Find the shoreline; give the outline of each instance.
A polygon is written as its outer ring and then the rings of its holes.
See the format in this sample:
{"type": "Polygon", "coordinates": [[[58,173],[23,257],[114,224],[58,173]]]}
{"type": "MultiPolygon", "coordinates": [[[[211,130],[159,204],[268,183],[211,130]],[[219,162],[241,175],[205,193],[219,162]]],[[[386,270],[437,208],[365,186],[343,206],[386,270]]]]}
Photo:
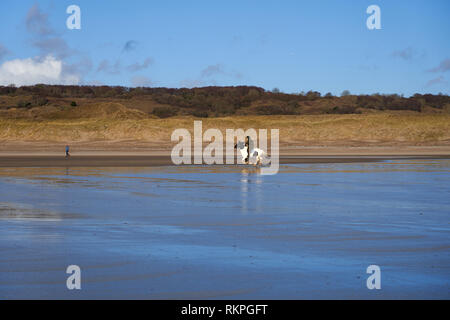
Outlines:
{"type": "MultiPolygon", "coordinates": [[[[19,143],[14,146],[7,144],[0,145],[0,167],[139,167],[174,166],[170,156],[171,152],[170,146],[163,148],[159,145],[144,145],[136,143],[123,143],[104,144],[97,143],[93,145],[71,145],[71,155],[70,159],[65,159],[64,145],[45,144],[41,143],[32,145],[19,143]]],[[[450,159],[450,146],[316,146],[280,145],[280,164],[319,163],[340,163],[373,162],[385,160],[416,159],[450,159]]]]}
{"type": "MultiPolygon", "coordinates": [[[[137,155],[133,154],[125,155],[110,154],[84,155],[73,155],[67,159],[62,155],[38,155],[34,154],[10,155],[5,155],[0,153],[0,168],[40,167],[156,167],[175,166],[172,161],[170,156],[166,155],[137,155]]],[[[288,164],[341,163],[376,162],[387,160],[396,160],[441,159],[450,159],[450,155],[380,155],[374,156],[358,155],[349,155],[345,156],[341,155],[302,155],[281,155],[278,162],[282,165],[288,164]]],[[[185,166],[195,166],[192,160],[192,164],[182,164],[185,166]]]]}

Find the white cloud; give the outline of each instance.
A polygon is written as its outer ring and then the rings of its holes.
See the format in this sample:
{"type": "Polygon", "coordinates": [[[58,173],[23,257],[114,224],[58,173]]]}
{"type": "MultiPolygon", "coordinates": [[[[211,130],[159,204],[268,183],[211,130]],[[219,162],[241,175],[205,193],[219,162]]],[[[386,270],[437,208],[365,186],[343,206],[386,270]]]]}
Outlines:
{"type": "Polygon", "coordinates": [[[0,67],[0,85],[4,85],[15,84],[16,86],[33,85],[38,83],[47,84],[78,84],[80,81],[80,76],[74,73],[65,72],[63,62],[50,55],[41,60],[29,58],[10,60],[3,63],[0,67]]]}

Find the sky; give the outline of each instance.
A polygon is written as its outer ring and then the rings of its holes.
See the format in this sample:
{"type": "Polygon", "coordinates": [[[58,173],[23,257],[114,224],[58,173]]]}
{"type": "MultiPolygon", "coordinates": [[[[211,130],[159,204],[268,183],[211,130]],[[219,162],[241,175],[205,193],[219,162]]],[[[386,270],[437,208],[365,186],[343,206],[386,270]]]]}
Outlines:
{"type": "Polygon", "coordinates": [[[32,1],[24,0],[18,1],[0,0],[0,85],[63,84],[168,87],[184,87],[254,85],[269,90],[277,88],[286,93],[297,93],[311,90],[338,95],[345,89],[355,94],[396,93],[409,96],[415,93],[450,93],[450,0],[404,0],[386,1],[372,0],[258,1],[246,0],[134,1],[66,0],[32,1]],[[71,4],[80,7],[81,29],[68,29],[66,22],[70,15],[65,11],[71,4]],[[380,9],[381,29],[369,29],[365,23],[371,15],[365,12],[370,5],[377,5],[380,9]]]}

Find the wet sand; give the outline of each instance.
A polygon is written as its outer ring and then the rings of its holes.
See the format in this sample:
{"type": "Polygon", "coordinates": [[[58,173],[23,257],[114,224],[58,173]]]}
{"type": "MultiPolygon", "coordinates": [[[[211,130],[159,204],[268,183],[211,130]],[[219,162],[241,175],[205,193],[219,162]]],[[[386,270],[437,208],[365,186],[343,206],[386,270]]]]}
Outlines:
{"type": "MultiPolygon", "coordinates": [[[[173,165],[171,158],[167,151],[143,152],[117,152],[105,151],[91,152],[80,152],[67,158],[54,152],[50,153],[4,152],[0,152],[0,167],[149,167],[168,166],[173,165]]],[[[368,162],[374,162],[382,160],[407,159],[450,159],[450,154],[440,153],[426,154],[428,153],[396,154],[392,153],[388,154],[379,153],[359,153],[355,152],[347,154],[330,154],[329,152],[317,151],[315,153],[310,150],[306,152],[292,151],[292,150],[280,155],[279,160],[280,164],[320,163],[345,163],[368,162]]]]}
{"type": "MultiPolygon", "coordinates": [[[[64,158],[65,145],[60,143],[38,142],[34,143],[18,141],[14,142],[1,142],[0,147],[0,167],[130,167],[145,167],[168,166],[173,165],[170,155],[171,151],[170,145],[164,148],[161,144],[153,144],[133,141],[77,143],[71,146],[71,156],[68,160],[64,158]]],[[[406,159],[450,159],[450,146],[443,145],[439,146],[411,146],[407,145],[385,146],[362,145],[358,146],[314,146],[280,145],[280,164],[309,163],[344,163],[371,162],[383,160],[406,159]]]]}
{"type": "Polygon", "coordinates": [[[272,176],[260,176],[257,169],[238,166],[176,166],[137,168],[0,168],[0,299],[284,299],[448,299],[450,290],[449,276],[450,256],[449,202],[450,160],[396,160],[364,163],[290,164],[281,166],[279,174],[272,176]],[[66,285],[66,267],[74,264],[80,266],[82,273],[81,290],[67,290],[66,285]],[[382,273],[381,290],[368,290],[366,286],[366,268],[373,264],[379,265],[382,273]]]}

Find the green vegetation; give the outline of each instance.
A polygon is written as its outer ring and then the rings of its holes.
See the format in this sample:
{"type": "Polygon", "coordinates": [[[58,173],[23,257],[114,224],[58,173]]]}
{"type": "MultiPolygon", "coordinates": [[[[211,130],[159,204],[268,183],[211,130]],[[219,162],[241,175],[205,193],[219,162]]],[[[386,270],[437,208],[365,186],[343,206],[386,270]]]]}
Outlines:
{"type": "Polygon", "coordinates": [[[333,96],[330,92],[323,96],[316,91],[303,92],[299,94],[286,94],[275,88],[271,91],[267,91],[261,88],[252,86],[187,88],[174,89],[168,88],[136,88],[101,86],[73,86],[51,85],[37,85],[20,87],[8,86],[0,86],[0,117],[14,118],[27,116],[26,110],[31,111],[35,109],[49,110],[65,112],[63,106],[79,106],[94,105],[100,103],[117,103],[131,109],[138,109],[150,117],[154,115],[161,118],[190,115],[195,117],[210,118],[234,115],[295,115],[318,114],[361,114],[388,111],[403,110],[424,113],[447,113],[450,107],[450,99],[448,95],[417,94],[411,97],[405,97],[394,94],[353,95],[347,90],[343,91],[340,97],[333,96]],[[20,112],[4,112],[12,109],[20,110],[20,112]]]}
{"type": "Polygon", "coordinates": [[[168,107],[164,107],[164,106],[162,107],[157,107],[153,109],[152,113],[160,118],[167,118],[173,116],[175,116],[177,112],[176,112],[175,108],[168,107]]]}

